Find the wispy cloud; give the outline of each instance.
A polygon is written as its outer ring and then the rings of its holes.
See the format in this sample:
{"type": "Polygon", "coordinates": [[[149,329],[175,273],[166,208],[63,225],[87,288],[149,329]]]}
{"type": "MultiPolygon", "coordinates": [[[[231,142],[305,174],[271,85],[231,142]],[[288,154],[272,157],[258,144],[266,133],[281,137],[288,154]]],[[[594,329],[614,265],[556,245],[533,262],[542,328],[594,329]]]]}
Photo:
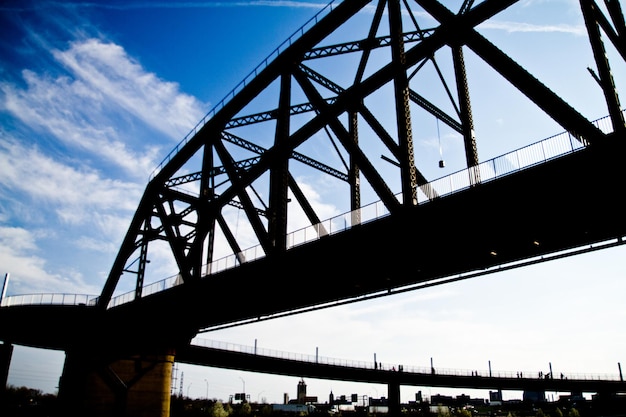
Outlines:
{"type": "Polygon", "coordinates": [[[38,250],[36,233],[17,227],[8,227],[0,226],[0,265],[6,268],[10,268],[9,272],[11,276],[8,293],[26,294],[51,292],[51,288],[63,288],[69,292],[98,294],[97,288],[85,282],[81,274],[74,272],[62,274],[50,273],[46,267],[46,260],[37,254],[38,250]]]}
{"type": "Polygon", "coordinates": [[[181,139],[204,113],[204,106],[197,99],[180,91],[178,84],[161,80],[130,58],[120,46],[94,39],[73,42],[67,50],[52,50],[53,57],[67,69],[68,73],[54,77],[29,70],[22,71],[25,88],[9,83],[0,83],[0,108],[18,118],[26,125],[37,130],[48,132],[65,145],[87,152],[122,168],[132,175],[145,179],[156,164],[158,149],[155,145],[145,146],[135,136],[144,136],[147,131],[157,131],[174,141],[181,139]],[[137,128],[133,118],[137,119],[145,126],[143,132],[137,128]],[[134,142],[136,150],[129,148],[134,142]]]}
{"type": "Polygon", "coordinates": [[[18,11],[41,10],[42,7],[48,7],[72,9],[97,9],[120,10],[163,9],[215,8],[252,7],[277,7],[300,8],[315,8],[319,9],[326,6],[329,2],[313,2],[289,0],[253,0],[249,1],[187,1],[183,2],[165,1],[148,2],[144,1],[116,2],[45,2],[39,5],[7,4],[0,6],[0,11],[18,11]]]}
{"type": "Polygon", "coordinates": [[[36,147],[27,147],[13,140],[1,140],[0,145],[0,166],[3,166],[3,174],[0,178],[0,185],[3,189],[26,196],[29,200],[37,203],[35,207],[44,207],[46,211],[53,210],[61,221],[66,223],[81,224],[88,222],[93,226],[101,225],[101,231],[108,231],[111,221],[105,218],[112,213],[125,213],[134,211],[142,189],[140,185],[104,177],[94,170],[87,167],[76,168],[44,154],[36,147]],[[98,216],[103,216],[99,221],[94,221],[98,216]]]}
{"type": "Polygon", "coordinates": [[[0,180],[0,220],[4,226],[0,248],[0,265],[14,274],[12,293],[63,291],[80,293],[98,291],[98,283],[109,266],[106,259],[114,255],[136,208],[149,174],[156,164],[160,152],[184,136],[204,114],[206,106],[193,97],[182,92],[177,83],[167,81],[148,71],[117,44],[97,38],[78,37],[65,48],[51,48],[46,40],[31,32],[39,56],[47,57],[45,71],[21,70],[21,80],[0,80],[0,111],[8,122],[0,132],[0,166],[4,167],[0,180]],[[51,262],[55,251],[62,253],[76,251],[81,257],[51,262]],[[89,260],[89,253],[98,253],[98,260],[89,260]],[[87,283],[82,276],[90,276],[87,283]]]}
{"type": "Polygon", "coordinates": [[[530,33],[558,33],[571,34],[579,36],[586,34],[584,26],[580,25],[556,24],[552,25],[540,24],[535,24],[520,22],[506,21],[490,20],[480,25],[480,28],[504,31],[510,33],[521,33],[525,32],[530,33]]]}
{"type": "Polygon", "coordinates": [[[147,72],[143,67],[128,56],[122,47],[113,43],[105,43],[95,38],[72,43],[70,48],[64,51],[56,50],[52,52],[56,59],[71,71],[73,75],[99,94],[103,95],[150,126],[173,138],[177,139],[188,132],[203,115],[203,105],[194,97],[181,92],[177,83],[161,80],[153,73],[147,72]]]}

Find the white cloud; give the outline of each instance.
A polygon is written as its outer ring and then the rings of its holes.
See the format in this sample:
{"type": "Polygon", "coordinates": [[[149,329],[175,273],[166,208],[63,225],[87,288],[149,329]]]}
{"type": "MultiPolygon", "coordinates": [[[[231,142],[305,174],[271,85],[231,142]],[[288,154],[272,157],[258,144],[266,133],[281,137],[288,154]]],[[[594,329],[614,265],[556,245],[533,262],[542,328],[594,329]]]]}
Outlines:
{"type": "Polygon", "coordinates": [[[105,43],[97,39],[90,39],[73,43],[67,51],[52,51],[54,57],[90,88],[105,96],[110,100],[137,117],[151,127],[175,139],[181,139],[203,116],[202,105],[192,96],[180,92],[178,84],[161,80],[155,74],[147,72],[142,66],[129,57],[121,46],[111,43],[105,43]]]}
{"type": "Polygon", "coordinates": [[[94,294],[98,293],[97,289],[86,284],[81,275],[75,272],[64,275],[51,273],[46,270],[46,260],[38,255],[37,234],[19,227],[6,227],[0,226],[0,265],[8,270],[2,271],[3,275],[10,272],[9,290],[6,294],[27,294],[51,292],[50,288],[63,288],[68,292],[84,293],[90,290],[94,294]]]}
{"type": "Polygon", "coordinates": [[[536,24],[521,22],[490,20],[480,25],[480,28],[500,30],[510,33],[518,32],[553,33],[560,33],[571,34],[581,36],[586,33],[584,26],[578,25],[559,24],[551,25],[536,24]]]}
{"type": "Polygon", "coordinates": [[[144,69],[127,55],[122,47],[95,39],[72,42],[68,50],[52,50],[53,56],[68,70],[70,74],[55,77],[26,70],[21,71],[26,88],[5,82],[0,84],[0,109],[7,111],[33,129],[50,133],[63,144],[94,156],[98,160],[120,167],[126,172],[138,178],[145,179],[156,165],[159,150],[154,137],[150,145],[145,145],[142,140],[150,131],[162,132],[168,139],[168,143],[181,139],[198,121],[203,115],[203,105],[191,96],[180,92],[177,84],[164,81],[144,69]]]}
{"type": "Polygon", "coordinates": [[[62,163],[42,153],[38,148],[32,147],[28,148],[14,141],[0,141],[0,164],[3,168],[3,174],[0,178],[0,185],[9,190],[24,194],[37,203],[33,210],[44,212],[54,211],[60,220],[65,223],[101,226],[100,231],[109,232],[112,224],[119,227],[118,215],[126,216],[134,211],[142,189],[137,184],[104,178],[97,172],[88,168],[78,169],[62,163]]]}
{"type": "Polygon", "coordinates": [[[111,119],[105,113],[106,104],[101,95],[95,91],[88,89],[84,83],[64,77],[54,79],[25,70],[23,76],[28,88],[23,90],[6,83],[0,84],[0,90],[3,94],[0,108],[9,112],[28,126],[37,130],[50,133],[62,143],[89,153],[98,155],[101,159],[122,167],[125,171],[134,175],[144,177],[155,164],[156,149],[148,149],[143,155],[133,152],[124,144],[111,119]]]}

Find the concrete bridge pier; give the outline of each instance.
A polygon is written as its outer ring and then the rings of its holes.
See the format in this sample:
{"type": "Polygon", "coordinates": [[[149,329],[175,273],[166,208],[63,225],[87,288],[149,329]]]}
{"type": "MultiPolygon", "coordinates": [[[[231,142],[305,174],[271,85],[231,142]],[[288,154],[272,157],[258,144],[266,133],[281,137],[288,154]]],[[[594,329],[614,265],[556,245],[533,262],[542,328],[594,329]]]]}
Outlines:
{"type": "Polygon", "coordinates": [[[114,355],[100,351],[82,349],[67,352],[59,387],[59,400],[62,412],[67,416],[114,417],[169,417],[170,407],[172,370],[175,357],[174,349],[156,349],[149,353],[133,354],[118,354],[114,355]]]}

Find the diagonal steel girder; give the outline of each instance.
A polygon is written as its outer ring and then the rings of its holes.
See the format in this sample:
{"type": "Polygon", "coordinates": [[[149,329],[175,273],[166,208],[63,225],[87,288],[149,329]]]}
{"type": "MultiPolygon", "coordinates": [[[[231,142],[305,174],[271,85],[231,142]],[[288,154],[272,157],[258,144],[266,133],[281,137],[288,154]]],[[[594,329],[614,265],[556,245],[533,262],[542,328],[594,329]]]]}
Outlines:
{"type": "MultiPolygon", "coordinates": [[[[454,27],[457,32],[463,35],[455,38],[461,41],[479,56],[558,123],[577,137],[590,143],[605,136],[602,132],[578,112],[503,52],[481,35],[474,28],[475,24],[467,25],[468,21],[461,15],[456,15],[436,0],[416,0],[425,10],[447,27],[454,27]]],[[[474,16],[491,15],[493,9],[498,8],[506,3],[515,3],[515,1],[508,0],[506,1],[486,1],[470,10],[466,16],[474,16]]]]}
{"type": "MultiPolygon", "coordinates": [[[[127,261],[132,255],[136,249],[136,237],[140,232],[142,224],[151,214],[160,189],[164,186],[165,181],[172,177],[203,145],[220,140],[216,132],[221,132],[228,121],[232,119],[249,101],[255,97],[273,81],[282,70],[301,56],[303,52],[311,49],[338,27],[368,4],[372,0],[353,0],[340,3],[334,10],[319,21],[290,45],[242,88],[242,90],[229,101],[188,141],[152,179],[148,184],[122,243],[97,303],[98,308],[105,310],[109,304],[127,261]]],[[[218,207],[232,198],[233,194],[229,193],[226,197],[216,199],[209,209],[216,215],[216,210],[212,207],[218,207]]],[[[197,234],[196,239],[204,239],[206,231],[197,234]]]]}
{"type": "MultiPolygon", "coordinates": [[[[332,104],[327,104],[320,99],[317,104],[318,115],[291,135],[289,139],[267,150],[261,157],[258,164],[241,175],[240,182],[240,187],[244,187],[252,182],[270,168],[272,162],[277,156],[288,155],[303,142],[337,118],[355,103],[361,102],[363,98],[369,95],[385,84],[391,81],[397,72],[397,67],[395,63],[390,63],[360,83],[356,84],[340,93],[332,104]]],[[[457,33],[456,22],[442,25],[430,37],[406,52],[404,65],[405,69],[430,56],[437,50],[447,44],[457,33]]],[[[475,26],[513,4],[516,1],[502,2],[487,2],[491,6],[482,8],[479,12],[469,12],[463,16],[463,20],[468,20],[467,26],[475,26]]],[[[377,189],[380,197],[391,211],[400,206],[390,191],[385,191],[386,185],[381,180],[377,189]]],[[[216,207],[220,207],[242,190],[238,187],[232,187],[227,190],[213,203],[216,207]]],[[[343,144],[357,155],[360,151],[347,141],[343,144]]],[[[372,170],[372,177],[376,178],[377,174],[372,170]]],[[[367,164],[367,160],[363,158],[360,162],[367,164]]]]}
{"type": "MultiPolygon", "coordinates": [[[[354,84],[338,94],[332,102],[322,100],[317,103],[317,115],[291,134],[287,140],[281,141],[263,152],[257,163],[248,170],[231,170],[232,185],[221,194],[210,201],[202,204],[204,215],[221,221],[220,210],[235,197],[245,194],[245,189],[275,164],[277,160],[288,158],[298,146],[329,125],[339,132],[339,138],[349,138],[338,118],[350,109],[359,110],[358,103],[362,103],[363,99],[393,80],[399,69],[405,70],[430,57],[439,49],[449,44],[458,44],[462,36],[468,35],[473,46],[485,47],[483,41],[475,39],[473,28],[516,2],[512,0],[488,0],[460,15],[452,15],[442,6],[438,9],[435,1],[423,1],[422,7],[435,9],[442,23],[432,34],[405,52],[401,67],[392,61],[365,79],[357,77],[354,84]]],[[[103,309],[107,307],[125,264],[137,247],[136,238],[141,232],[141,225],[152,216],[166,182],[203,146],[215,146],[221,141],[224,128],[242,108],[285,72],[285,68],[294,68],[293,77],[299,77],[305,86],[309,81],[298,72],[296,63],[301,62],[303,53],[311,49],[329,34],[368,4],[369,0],[350,0],[342,3],[294,42],[224,105],[169,161],[150,181],[142,198],[99,299],[98,306],[103,309]]],[[[194,244],[184,259],[176,260],[185,271],[188,277],[196,266],[187,264],[198,260],[202,245],[197,243],[204,241],[211,228],[202,226],[196,231],[194,244]]],[[[399,204],[394,196],[385,190],[386,184],[382,182],[373,188],[391,209],[399,204]]],[[[358,155],[358,147],[346,140],[344,145],[351,155],[358,155]]],[[[259,224],[258,231],[259,239],[269,245],[264,227],[259,224]]],[[[258,214],[249,209],[252,222],[258,214]]],[[[376,176],[376,171],[371,170],[370,180],[376,176]]],[[[498,62],[504,60],[499,57],[491,60],[498,62]]],[[[579,121],[582,126],[587,125],[579,121]]]]}

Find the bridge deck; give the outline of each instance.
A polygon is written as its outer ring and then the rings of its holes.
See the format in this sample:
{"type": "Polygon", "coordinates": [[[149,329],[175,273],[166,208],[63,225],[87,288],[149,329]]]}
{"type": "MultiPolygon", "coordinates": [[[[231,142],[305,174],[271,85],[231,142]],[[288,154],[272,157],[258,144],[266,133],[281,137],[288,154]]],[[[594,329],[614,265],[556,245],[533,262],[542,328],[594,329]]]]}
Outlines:
{"type": "Polygon", "coordinates": [[[451,374],[441,370],[427,371],[417,371],[405,366],[400,371],[400,365],[396,365],[395,369],[386,366],[382,369],[371,366],[360,366],[326,363],[322,361],[297,360],[195,345],[190,345],[177,352],[177,362],[198,365],[265,373],[332,380],[387,384],[396,383],[401,385],[479,389],[493,389],[574,392],[606,392],[615,393],[626,392],[626,382],[618,379],[584,379],[560,377],[554,378],[539,378],[537,374],[516,376],[500,376],[496,374],[451,374]]]}
{"type": "Polygon", "coordinates": [[[81,313],[70,313],[70,309],[41,306],[0,308],[0,339],[14,343],[62,349],[80,342],[87,337],[106,348],[121,334],[125,335],[129,347],[158,343],[185,345],[200,329],[248,320],[253,320],[299,309],[361,297],[435,279],[492,267],[613,239],[620,242],[626,231],[620,191],[626,183],[626,173],[621,164],[626,146],[623,139],[612,135],[608,141],[521,171],[350,229],[342,233],[327,236],[274,256],[262,258],[184,285],[97,313],[85,306],[76,307],[81,313]],[[226,308],[213,300],[226,294],[236,294],[237,308],[226,308]],[[54,335],[67,334],[67,340],[54,335]]]}

